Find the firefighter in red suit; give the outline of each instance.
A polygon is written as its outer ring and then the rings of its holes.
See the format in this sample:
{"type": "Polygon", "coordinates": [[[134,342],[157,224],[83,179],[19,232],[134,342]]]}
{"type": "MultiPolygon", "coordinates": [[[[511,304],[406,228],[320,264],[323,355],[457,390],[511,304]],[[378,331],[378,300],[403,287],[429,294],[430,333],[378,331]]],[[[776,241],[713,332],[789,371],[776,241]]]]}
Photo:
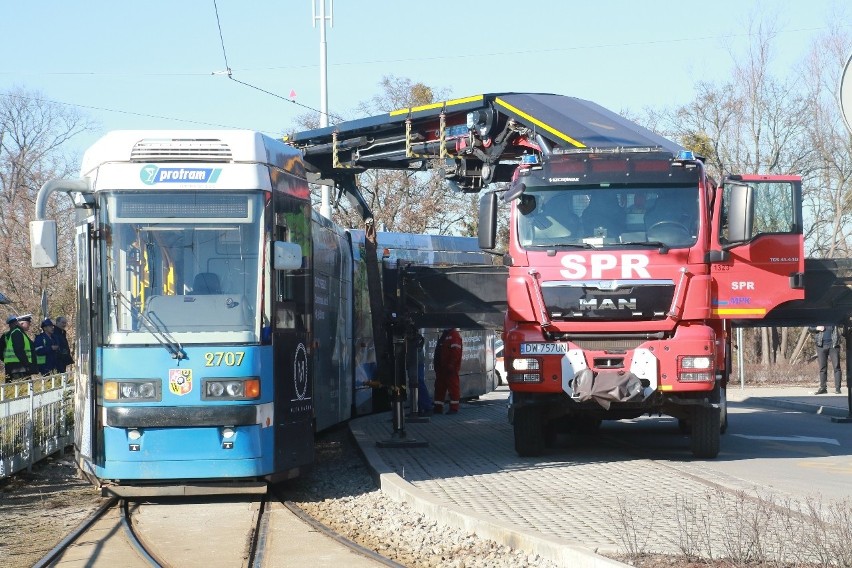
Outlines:
{"type": "Polygon", "coordinates": [[[443,331],[437,343],[433,359],[436,378],[435,383],[434,414],[443,414],[445,396],[449,390],[450,401],[448,414],[453,414],[458,412],[460,404],[460,384],[459,373],[461,365],[463,344],[461,336],[458,330],[454,328],[448,328],[443,331]]]}

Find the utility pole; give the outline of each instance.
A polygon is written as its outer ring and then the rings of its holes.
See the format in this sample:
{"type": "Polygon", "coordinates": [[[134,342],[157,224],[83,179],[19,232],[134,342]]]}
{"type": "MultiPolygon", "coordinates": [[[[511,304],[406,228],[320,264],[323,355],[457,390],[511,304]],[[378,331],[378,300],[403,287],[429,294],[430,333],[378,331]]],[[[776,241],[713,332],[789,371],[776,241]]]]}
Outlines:
{"type": "MultiPolygon", "coordinates": [[[[320,25],[320,128],[328,127],[328,103],[327,80],[327,53],[326,30],[326,21],[333,27],[333,0],[328,0],[330,9],[328,17],[326,15],[326,0],[312,0],[313,27],[317,27],[317,20],[320,25]],[[317,2],[319,2],[319,10],[317,10],[317,2]]],[[[321,185],[321,201],[320,214],[331,220],[331,209],[330,202],[331,188],[326,185],[321,185]]]]}

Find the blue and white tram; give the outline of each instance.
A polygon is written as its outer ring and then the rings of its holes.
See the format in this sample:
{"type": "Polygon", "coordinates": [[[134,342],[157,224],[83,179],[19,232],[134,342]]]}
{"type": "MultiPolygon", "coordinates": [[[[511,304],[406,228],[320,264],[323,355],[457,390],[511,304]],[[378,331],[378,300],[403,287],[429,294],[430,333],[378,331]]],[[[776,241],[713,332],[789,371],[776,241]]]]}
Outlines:
{"type": "MultiPolygon", "coordinates": [[[[314,416],[333,416],[332,422],[348,418],[350,378],[341,373],[334,384],[323,383],[321,397],[310,379],[313,317],[313,263],[310,195],[299,150],[251,131],[116,131],[101,138],[84,155],[81,180],[49,182],[42,190],[37,201],[37,219],[42,219],[46,200],[55,190],[69,193],[75,202],[79,306],[75,451],[80,469],[88,476],[122,494],[145,492],[141,483],[175,484],[175,492],[209,488],[209,481],[236,480],[243,484],[226,486],[226,491],[263,491],[262,478],[275,475],[292,476],[313,460],[314,416]]],[[[49,242],[56,228],[43,219],[31,225],[34,266],[49,266],[57,260],[49,242]]]]}

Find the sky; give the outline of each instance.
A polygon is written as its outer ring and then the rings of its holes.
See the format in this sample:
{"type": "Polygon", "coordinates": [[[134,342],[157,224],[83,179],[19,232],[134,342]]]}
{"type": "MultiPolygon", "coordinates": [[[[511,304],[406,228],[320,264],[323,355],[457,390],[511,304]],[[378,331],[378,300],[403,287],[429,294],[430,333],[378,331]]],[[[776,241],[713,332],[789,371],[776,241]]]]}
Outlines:
{"type": "MultiPolygon", "coordinates": [[[[749,24],[774,21],[779,33],[773,71],[783,75],[803,58],[812,41],[833,19],[852,27],[852,11],[837,0],[720,0],[700,4],[650,0],[571,0],[507,1],[430,0],[420,3],[403,0],[336,0],[333,7],[333,25],[326,28],[329,112],[350,119],[359,118],[356,105],[379,93],[382,76],[405,77],[445,91],[449,98],[500,92],[548,92],[588,99],[617,112],[688,104],[699,80],[724,82],[730,77],[733,57],[743,54],[749,42],[749,24]]],[[[79,1],[0,0],[0,94],[20,87],[85,114],[97,124],[96,130],[71,140],[69,152],[80,152],[108,130],[159,128],[247,128],[276,136],[296,130],[296,117],[320,108],[320,23],[314,28],[311,0],[216,0],[79,1]]]]}

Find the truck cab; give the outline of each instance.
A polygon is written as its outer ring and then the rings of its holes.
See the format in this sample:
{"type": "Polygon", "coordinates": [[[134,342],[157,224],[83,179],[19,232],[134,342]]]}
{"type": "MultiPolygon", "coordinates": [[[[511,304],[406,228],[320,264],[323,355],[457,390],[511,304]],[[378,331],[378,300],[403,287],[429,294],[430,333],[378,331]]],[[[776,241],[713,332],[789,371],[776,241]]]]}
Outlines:
{"type": "MultiPolygon", "coordinates": [[[[629,419],[657,412],[677,417],[683,430],[691,431],[691,451],[696,457],[711,458],[719,454],[719,437],[727,425],[725,394],[729,369],[731,319],[761,318],[781,303],[804,298],[800,179],[794,176],[736,176],[716,185],[695,155],[639,148],[608,152],[567,151],[533,155],[521,165],[502,198],[511,204],[508,250],[503,261],[509,268],[504,336],[506,376],[511,392],[510,418],[514,427],[516,451],[523,456],[540,454],[562,432],[595,430],[603,420],[629,419]]],[[[497,193],[484,195],[480,223],[481,244],[487,248],[492,234],[497,193]]]]}

